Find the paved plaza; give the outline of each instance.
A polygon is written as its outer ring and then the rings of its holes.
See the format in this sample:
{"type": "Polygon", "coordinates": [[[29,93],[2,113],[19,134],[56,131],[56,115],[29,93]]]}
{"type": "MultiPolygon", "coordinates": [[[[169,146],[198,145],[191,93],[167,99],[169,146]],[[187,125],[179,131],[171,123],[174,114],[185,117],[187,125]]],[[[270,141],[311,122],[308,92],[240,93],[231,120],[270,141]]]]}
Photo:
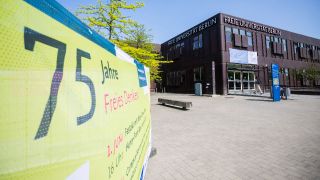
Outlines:
{"type": "Polygon", "coordinates": [[[246,179],[272,180],[281,179],[301,179],[320,180],[320,96],[293,95],[289,100],[275,103],[266,97],[233,96],[198,97],[193,95],[165,94],[158,93],[151,96],[152,126],[152,144],[157,150],[157,154],[150,158],[146,175],[146,180],[181,179],[221,179],[225,180],[246,179]],[[186,111],[157,104],[157,98],[166,98],[190,101],[194,104],[191,109],[186,111]]]}

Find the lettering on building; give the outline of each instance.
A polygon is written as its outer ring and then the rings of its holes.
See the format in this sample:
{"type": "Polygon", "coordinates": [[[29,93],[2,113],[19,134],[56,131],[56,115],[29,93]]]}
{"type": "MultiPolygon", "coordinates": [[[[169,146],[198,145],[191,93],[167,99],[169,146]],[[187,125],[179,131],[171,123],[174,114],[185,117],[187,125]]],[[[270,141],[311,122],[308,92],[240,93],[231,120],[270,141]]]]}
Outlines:
{"type": "Polygon", "coordinates": [[[281,31],[277,29],[270,27],[258,24],[251,22],[246,21],[235,18],[229,17],[228,16],[224,16],[224,23],[229,23],[227,24],[235,25],[241,27],[249,28],[250,29],[267,33],[277,35],[281,35],[281,31]]]}
{"type": "Polygon", "coordinates": [[[216,17],[215,17],[213,18],[212,18],[189,30],[179,35],[168,41],[168,45],[171,45],[184,39],[194,34],[202,31],[207,28],[212,26],[212,25],[216,24],[216,17]]]}

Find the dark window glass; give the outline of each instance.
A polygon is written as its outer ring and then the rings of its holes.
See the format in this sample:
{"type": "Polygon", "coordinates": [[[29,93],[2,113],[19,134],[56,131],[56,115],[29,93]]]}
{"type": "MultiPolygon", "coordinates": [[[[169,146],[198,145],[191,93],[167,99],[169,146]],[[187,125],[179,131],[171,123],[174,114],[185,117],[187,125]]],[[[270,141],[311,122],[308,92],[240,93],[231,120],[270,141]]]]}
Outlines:
{"type": "Polygon", "coordinates": [[[198,49],[203,47],[202,36],[202,34],[199,35],[195,37],[194,36],[193,43],[193,50],[198,49]]]}
{"type": "Polygon", "coordinates": [[[253,44],[252,33],[248,31],[247,30],[246,34],[248,38],[248,46],[252,46],[253,44]]]}
{"type": "Polygon", "coordinates": [[[226,42],[227,42],[231,43],[232,41],[232,35],[231,28],[229,27],[225,27],[225,34],[226,42]]]}
{"type": "Polygon", "coordinates": [[[194,81],[201,81],[203,78],[204,74],[203,67],[198,67],[193,69],[194,75],[194,81]]]}
{"type": "Polygon", "coordinates": [[[199,37],[199,48],[202,48],[203,47],[202,34],[200,34],[199,37]]]}
{"type": "Polygon", "coordinates": [[[193,50],[200,48],[199,47],[199,38],[197,35],[195,38],[194,36],[193,43],[193,50]]]}
{"type": "Polygon", "coordinates": [[[184,42],[183,41],[180,45],[180,54],[182,54],[184,46],[184,42]]]}

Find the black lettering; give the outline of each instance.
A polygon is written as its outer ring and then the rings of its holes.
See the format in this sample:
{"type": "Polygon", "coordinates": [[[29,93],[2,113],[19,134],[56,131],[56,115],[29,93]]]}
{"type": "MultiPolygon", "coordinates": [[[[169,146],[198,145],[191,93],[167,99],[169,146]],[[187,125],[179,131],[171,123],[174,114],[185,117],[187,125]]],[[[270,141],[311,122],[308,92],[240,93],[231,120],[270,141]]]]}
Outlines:
{"type": "Polygon", "coordinates": [[[102,74],[103,78],[102,83],[103,85],[105,81],[104,69],[102,59],[101,62],[102,74]]]}

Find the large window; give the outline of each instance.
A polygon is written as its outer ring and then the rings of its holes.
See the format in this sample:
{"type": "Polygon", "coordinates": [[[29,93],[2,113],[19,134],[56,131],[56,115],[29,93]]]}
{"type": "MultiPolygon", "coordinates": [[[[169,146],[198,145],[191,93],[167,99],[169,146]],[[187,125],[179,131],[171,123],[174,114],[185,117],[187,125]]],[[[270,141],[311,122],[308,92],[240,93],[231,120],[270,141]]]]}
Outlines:
{"type": "Polygon", "coordinates": [[[270,37],[268,36],[266,36],[266,48],[269,49],[270,47],[270,37]]]}
{"type": "Polygon", "coordinates": [[[297,43],[294,43],[294,53],[297,54],[297,50],[298,46],[297,43]]]}
{"type": "Polygon", "coordinates": [[[194,37],[193,42],[193,50],[197,49],[202,48],[203,45],[202,40],[202,34],[199,35],[194,37]]]}
{"type": "Polygon", "coordinates": [[[227,42],[231,43],[232,41],[232,32],[230,27],[225,27],[225,34],[226,42],[227,42]]]}
{"type": "Polygon", "coordinates": [[[166,84],[168,86],[179,86],[184,84],[186,73],[186,71],[176,71],[174,72],[168,72],[166,75],[166,81],[167,79],[166,84]]]}
{"type": "Polygon", "coordinates": [[[203,80],[204,73],[202,65],[201,67],[198,67],[193,69],[194,75],[194,81],[199,81],[203,80]]]}
{"type": "Polygon", "coordinates": [[[253,46],[252,32],[247,31],[246,33],[248,40],[248,45],[249,47],[253,46]]]}

